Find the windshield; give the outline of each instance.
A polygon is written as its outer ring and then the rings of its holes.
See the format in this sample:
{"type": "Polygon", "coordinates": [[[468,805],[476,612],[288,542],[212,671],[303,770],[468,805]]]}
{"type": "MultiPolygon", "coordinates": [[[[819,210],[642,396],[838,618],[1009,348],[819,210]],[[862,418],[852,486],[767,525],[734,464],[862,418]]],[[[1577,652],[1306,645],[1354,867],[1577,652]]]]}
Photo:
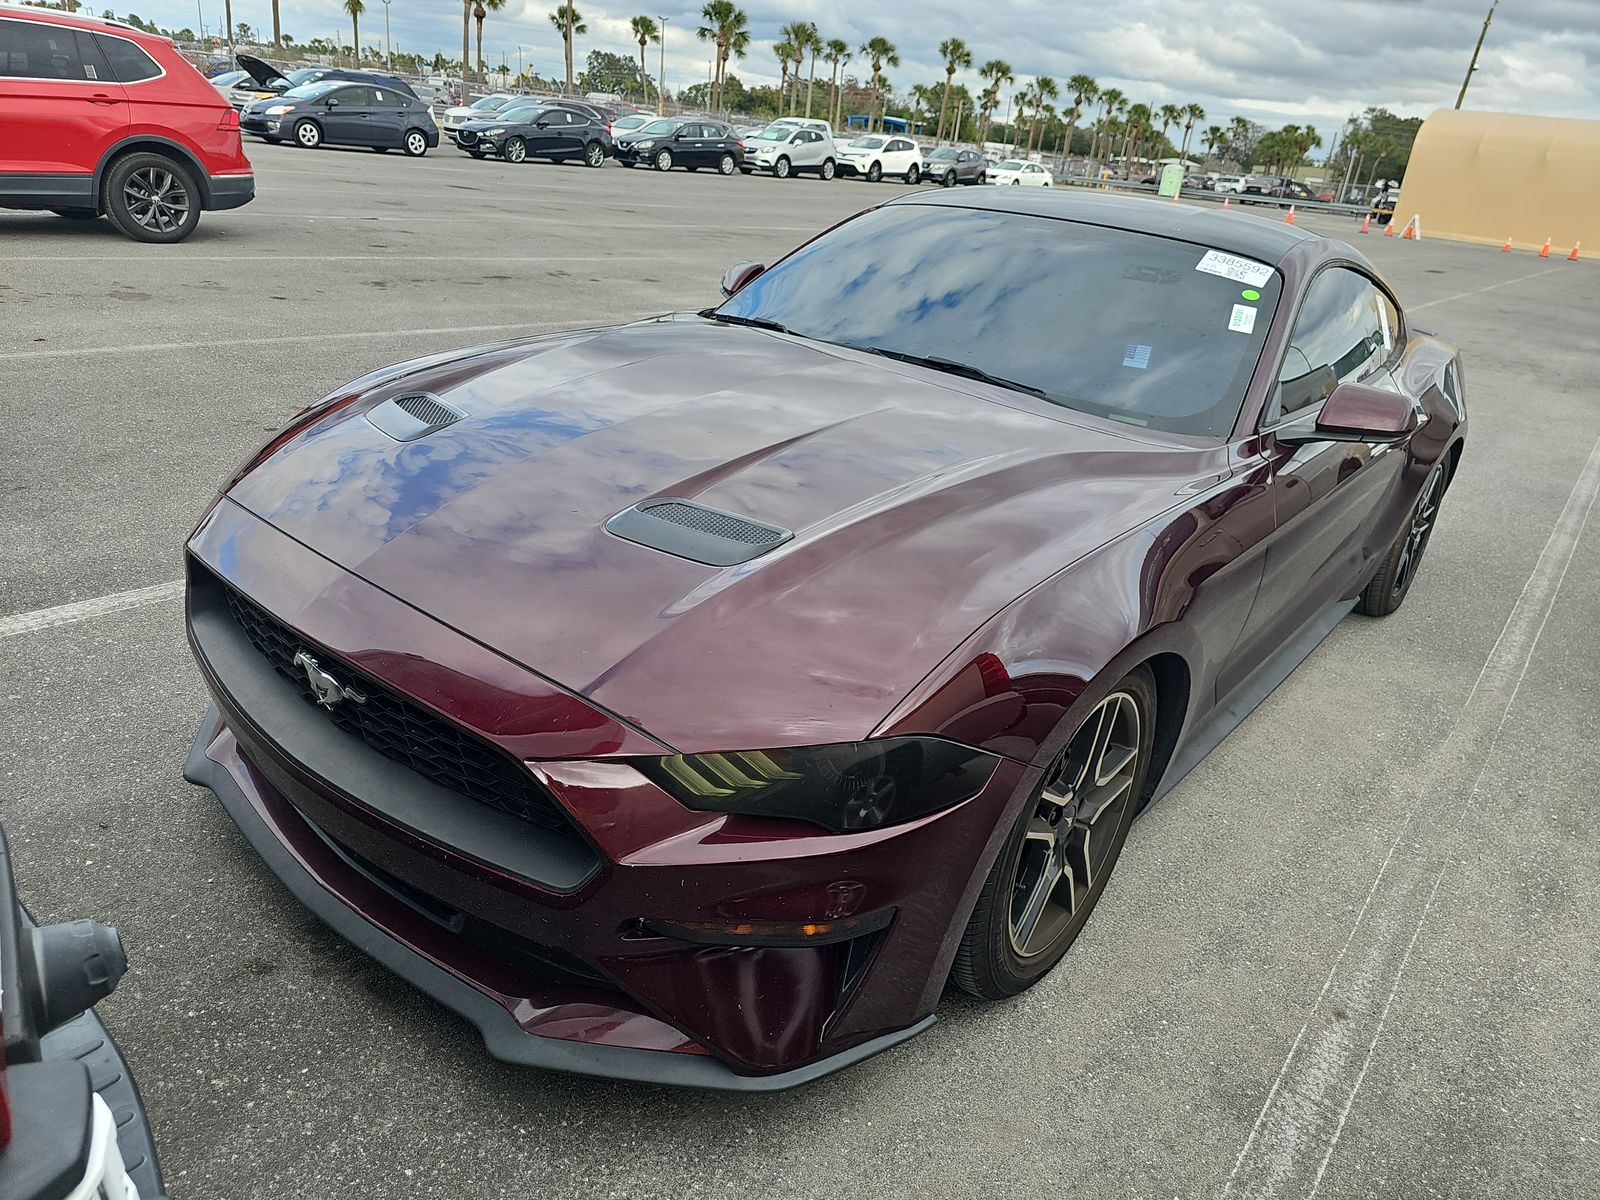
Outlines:
{"type": "Polygon", "coordinates": [[[512,104],[516,98],[510,97],[488,96],[480,99],[469,106],[471,109],[483,111],[495,111],[512,104]]]}
{"type": "Polygon", "coordinates": [[[318,80],[325,74],[325,69],[313,68],[300,68],[289,73],[284,77],[293,85],[301,85],[318,80]]]}
{"type": "Polygon", "coordinates": [[[760,134],[757,140],[779,142],[786,142],[794,132],[793,127],[769,127],[760,134]]]}
{"type": "Polygon", "coordinates": [[[638,131],[642,134],[669,134],[675,132],[679,126],[679,122],[675,120],[662,120],[658,119],[651,122],[638,131]]]}
{"type": "Polygon", "coordinates": [[[1040,392],[1053,403],[1135,425],[1184,434],[1224,436],[1231,432],[1278,300],[1280,281],[1275,270],[1187,242],[1048,218],[973,209],[893,206],[867,212],[806,245],[737,292],[717,313],[775,323],[800,336],[842,345],[954,362],[1040,392]]]}
{"type": "Polygon", "coordinates": [[[957,155],[957,151],[953,148],[946,147],[935,150],[930,156],[931,158],[942,159],[954,159],[957,155]]]}
{"type": "Polygon", "coordinates": [[[613,123],[613,131],[639,128],[647,122],[647,118],[636,115],[628,115],[616,119],[613,123]]]}
{"type": "Polygon", "coordinates": [[[852,140],[848,145],[854,147],[870,149],[881,148],[884,144],[884,139],[877,137],[863,137],[852,140]]]}
{"type": "Polygon", "coordinates": [[[512,104],[502,109],[490,118],[497,121],[532,122],[540,114],[545,111],[547,106],[543,104],[524,104],[520,105],[512,104]]]}
{"type": "Polygon", "coordinates": [[[326,94],[341,86],[341,81],[326,80],[299,85],[283,93],[286,98],[315,98],[326,94]]]}
{"type": "Polygon", "coordinates": [[[1024,163],[1019,160],[1007,160],[998,164],[997,170],[1014,171],[1019,171],[1023,169],[1024,163]]]}
{"type": "Polygon", "coordinates": [[[229,87],[249,77],[248,72],[240,70],[233,70],[211,77],[210,82],[216,87],[229,87]]]}

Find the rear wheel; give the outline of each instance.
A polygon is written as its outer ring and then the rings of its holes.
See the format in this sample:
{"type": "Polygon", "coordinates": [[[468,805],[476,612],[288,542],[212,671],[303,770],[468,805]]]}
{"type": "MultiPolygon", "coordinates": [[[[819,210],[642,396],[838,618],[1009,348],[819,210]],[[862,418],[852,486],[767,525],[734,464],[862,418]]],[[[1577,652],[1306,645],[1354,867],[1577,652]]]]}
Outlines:
{"type": "Polygon", "coordinates": [[[1119,857],[1145,779],[1153,745],[1155,690],[1149,669],[1141,666],[1119,681],[1085,718],[1029,799],[981,891],[952,968],[952,980],[965,991],[980,998],[997,999],[1016,994],[1038,981],[1061,959],[1087,922],[1119,857]]]}
{"type": "Polygon", "coordinates": [[[834,159],[828,158],[823,163],[820,170],[820,175],[823,180],[831,180],[835,177],[836,171],[836,165],[834,159]]]}
{"type": "Polygon", "coordinates": [[[403,147],[407,156],[422,157],[427,153],[428,144],[426,135],[420,130],[413,129],[406,132],[403,142],[403,147]]]}
{"type": "Polygon", "coordinates": [[[869,167],[866,174],[866,179],[872,183],[876,183],[880,181],[882,177],[882,169],[879,163],[875,161],[869,167]]]}
{"type": "Polygon", "coordinates": [[[661,148],[655,156],[654,165],[657,170],[663,172],[670,171],[674,164],[672,152],[666,148],[661,148]]]}
{"type": "Polygon", "coordinates": [[[730,176],[736,171],[736,160],[732,154],[724,153],[719,160],[718,169],[720,174],[726,176],[730,176]]]}
{"type": "Polygon", "coordinates": [[[1358,605],[1360,612],[1375,617],[1385,616],[1401,607],[1415,577],[1436,521],[1446,482],[1446,465],[1442,460],[1432,470],[1425,481],[1411,516],[1374,577],[1363,591],[1358,605]]]}
{"type": "Polygon", "coordinates": [[[774,176],[781,179],[790,177],[791,172],[791,165],[790,160],[786,157],[779,157],[775,163],[773,169],[774,176]]]}
{"type": "Polygon", "coordinates": [[[527,156],[527,149],[525,141],[520,137],[513,136],[504,143],[502,150],[502,156],[505,161],[512,163],[523,163],[527,156]]]}
{"type": "Polygon", "coordinates": [[[597,141],[591,141],[586,145],[583,160],[588,167],[599,168],[604,164],[605,158],[604,147],[597,141]]]}
{"type": "Polygon", "coordinates": [[[202,203],[199,190],[187,170],[171,159],[152,153],[134,153],[117,160],[106,173],[103,185],[102,206],[121,231],[140,242],[175,243],[188,237],[198,225],[202,203]]]}
{"type": "Polygon", "coordinates": [[[921,175],[918,165],[914,163],[909,168],[906,173],[905,178],[906,183],[912,185],[919,183],[921,175]]]}
{"type": "Polygon", "coordinates": [[[318,148],[322,144],[323,135],[319,125],[310,120],[303,120],[294,125],[293,134],[296,144],[303,148],[312,149],[318,148]]]}
{"type": "Polygon", "coordinates": [[[387,153],[389,147],[379,146],[369,147],[376,153],[382,154],[387,153]]]}

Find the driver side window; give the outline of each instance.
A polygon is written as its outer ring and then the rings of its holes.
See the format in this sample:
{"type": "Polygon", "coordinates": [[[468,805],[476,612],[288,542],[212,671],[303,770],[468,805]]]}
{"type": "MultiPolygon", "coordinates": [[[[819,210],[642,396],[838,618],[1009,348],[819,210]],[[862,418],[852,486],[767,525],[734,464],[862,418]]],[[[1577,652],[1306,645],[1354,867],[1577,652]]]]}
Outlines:
{"type": "Polygon", "coordinates": [[[1354,271],[1336,267],[1325,270],[1313,280],[1300,311],[1280,371],[1280,376],[1263,423],[1268,426],[1321,405],[1339,383],[1362,380],[1377,370],[1387,356],[1387,343],[1379,308],[1379,291],[1368,279],[1354,271]]]}

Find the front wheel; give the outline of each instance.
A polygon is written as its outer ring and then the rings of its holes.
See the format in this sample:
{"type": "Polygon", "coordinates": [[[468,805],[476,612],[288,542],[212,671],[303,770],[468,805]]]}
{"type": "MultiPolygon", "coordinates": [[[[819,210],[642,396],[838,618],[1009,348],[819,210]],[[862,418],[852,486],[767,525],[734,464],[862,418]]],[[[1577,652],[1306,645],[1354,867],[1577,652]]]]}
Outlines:
{"type": "Polygon", "coordinates": [[[724,176],[731,176],[736,171],[736,162],[733,155],[725,153],[721,156],[718,166],[719,173],[724,176]]]}
{"type": "Polygon", "coordinates": [[[603,166],[605,159],[604,147],[597,141],[591,141],[586,145],[583,160],[587,167],[596,168],[603,166]]]}
{"type": "Polygon", "coordinates": [[[323,140],[323,134],[316,122],[309,120],[303,120],[295,125],[293,132],[294,139],[297,145],[303,148],[310,149],[318,148],[323,140]]]}
{"type": "Polygon", "coordinates": [[[428,148],[427,137],[422,131],[413,129],[407,132],[404,138],[403,147],[406,154],[412,157],[421,157],[425,155],[428,148]]]}
{"type": "Polygon", "coordinates": [[[469,150],[468,152],[471,157],[478,160],[485,158],[485,152],[480,150],[469,150]]]}
{"type": "Polygon", "coordinates": [[[1153,677],[1143,665],[1122,679],[1087,715],[1027,801],[977,900],[952,968],[952,981],[970,994],[987,1000],[1018,994],[1041,979],[1068,950],[1090,916],[1120,855],[1145,779],[1153,745],[1155,698],[1153,677]]]}
{"type": "Polygon", "coordinates": [[[906,173],[905,178],[905,182],[910,185],[914,185],[920,182],[920,172],[919,168],[916,164],[912,164],[906,173]]]}
{"type": "Polygon", "coordinates": [[[663,148],[656,153],[654,160],[655,169],[663,172],[670,171],[674,164],[673,154],[669,149],[663,148]]]}
{"type": "Polygon", "coordinates": [[[527,148],[524,139],[514,136],[505,142],[502,149],[502,156],[505,161],[512,163],[521,163],[525,161],[527,156],[527,148]]]}
{"type": "Polygon", "coordinates": [[[791,171],[791,167],[790,160],[786,157],[779,157],[774,165],[773,170],[775,177],[782,179],[789,178],[791,171]]]}
{"type": "Polygon", "coordinates": [[[1399,608],[1406,597],[1431,536],[1445,488],[1446,464],[1441,460],[1431,471],[1424,483],[1410,518],[1373,578],[1362,592],[1358,607],[1362,613],[1375,617],[1386,616],[1399,608]]]}
{"type": "Polygon", "coordinates": [[[882,170],[881,165],[877,162],[873,162],[869,167],[866,174],[867,182],[876,183],[880,181],[882,177],[882,170]]]}
{"type": "Polygon", "coordinates": [[[101,204],[118,229],[136,240],[154,243],[175,243],[188,237],[199,223],[202,202],[198,188],[185,169],[172,159],[152,153],[134,153],[116,161],[105,176],[101,204]]]}
{"type": "Polygon", "coordinates": [[[945,173],[941,181],[941,185],[948,188],[953,186],[956,182],[956,175],[953,169],[945,173]]]}
{"type": "Polygon", "coordinates": [[[820,169],[820,175],[823,180],[831,180],[835,178],[836,172],[836,165],[834,160],[830,158],[825,160],[820,169]]]}

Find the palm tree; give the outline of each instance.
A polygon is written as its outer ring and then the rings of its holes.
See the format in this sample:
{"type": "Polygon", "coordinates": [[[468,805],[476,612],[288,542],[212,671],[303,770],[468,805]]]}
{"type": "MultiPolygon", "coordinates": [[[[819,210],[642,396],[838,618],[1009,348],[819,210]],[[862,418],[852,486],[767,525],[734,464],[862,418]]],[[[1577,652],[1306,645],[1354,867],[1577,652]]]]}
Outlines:
{"type": "Polygon", "coordinates": [[[1311,149],[1322,147],[1323,139],[1313,126],[1306,126],[1301,131],[1296,143],[1302,161],[1308,154],[1311,149]]]}
{"type": "Polygon", "coordinates": [[[507,0],[475,0],[474,7],[474,16],[476,23],[476,36],[478,69],[481,76],[485,71],[485,65],[483,55],[483,29],[488,11],[499,11],[505,7],[507,0]]]}
{"type": "Polygon", "coordinates": [[[573,89],[573,43],[575,36],[588,33],[587,27],[581,15],[574,10],[573,3],[569,0],[566,5],[550,13],[549,18],[552,24],[562,36],[565,48],[566,70],[566,89],[569,94],[573,89]]]}
{"type": "Polygon", "coordinates": [[[655,20],[646,14],[632,17],[630,23],[632,32],[640,48],[640,76],[643,98],[647,101],[649,97],[649,78],[646,67],[646,49],[648,44],[661,42],[661,32],[655,20]]]}
{"type": "Polygon", "coordinates": [[[1213,125],[1207,128],[1203,134],[1201,143],[1207,151],[1207,164],[1227,140],[1227,133],[1221,126],[1213,125]]]}
{"type": "Polygon", "coordinates": [[[729,57],[742,58],[748,50],[750,41],[747,15],[730,0],[707,0],[702,9],[702,18],[706,23],[697,29],[696,35],[699,40],[713,42],[715,49],[712,107],[721,110],[726,68],[729,57]]]}
{"type": "Polygon", "coordinates": [[[1183,115],[1185,120],[1183,141],[1180,153],[1180,158],[1186,159],[1190,142],[1191,133],[1196,123],[1206,118],[1205,109],[1197,103],[1191,103],[1183,107],[1183,115]]]}
{"type": "Polygon", "coordinates": [[[823,57],[832,67],[832,72],[830,112],[830,124],[837,126],[841,117],[842,103],[842,90],[839,85],[839,70],[851,57],[851,51],[847,41],[836,38],[827,41],[823,57]]]}
{"type": "Polygon", "coordinates": [[[780,44],[787,49],[792,69],[789,63],[784,63],[783,76],[785,82],[780,89],[780,116],[785,98],[789,100],[791,116],[797,110],[799,67],[803,63],[809,34],[816,28],[804,21],[795,21],[781,27],[779,31],[780,44]],[[795,83],[794,94],[789,93],[786,82],[792,73],[795,83]]]}
{"type": "Polygon", "coordinates": [[[1128,110],[1127,126],[1122,150],[1123,164],[1126,179],[1132,177],[1129,154],[1137,138],[1141,137],[1148,129],[1153,115],[1150,106],[1141,103],[1133,105],[1128,110]]]}
{"type": "Polygon", "coordinates": [[[885,38],[878,36],[870,39],[860,47],[860,52],[872,62],[872,81],[875,97],[873,118],[869,119],[869,132],[875,122],[881,127],[884,92],[888,83],[881,72],[884,66],[896,67],[900,65],[897,48],[885,38]]]}
{"type": "Polygon", "coordinates": [[[473,6],[473,0],[463,0],[463,50],[461,62],[462,66],[462,94],[459,101],[464,105],[471,103],[467,87],[467,81],[469,77],[470,51],[470,37],[473,6]]]}
{"type": "Polygon", "coordinates": [[[1098,94],[1098,86],[1093,77],[1080,73],[1069,78],[1066,85],[1067,91],[1072,95],[1072,103],[1066,123],[1063,144],[1063,164],[1070,155],[1072,139],[1082,112],[1084,102],[1092,102],[1098,94]]]}
{"type": "MultiPolygon", "coordinates": [[[[1030,153],[1034,146],[1035,133],[1040,131],[1041,118],[1049,107],[1048,102],[1059,97],[1059,88],[1055,80],[1048,76],[1040,76],[1035,79],[1033,87],[1033,103],[1034,111],[1027,144],[1030,153]]],[[[1043,148],[1042,134],[1039,147],[1043,148]]]]}
{"type": "Polygon", "coordinates": [[[775,43],[773,51],[780,64],[780,86],[778,94],[778,115],[782,116],[785,97],[788,93],[788,80],[790,65],[793,59],[794,45],[789,41],[785,40],[775,43]]]}
{"type": "Polygon", "coordinates": [[[812,22],[809,26],[809,35],[805,49],[810,57],[810,67],[807,84],[806,94],[805,117],[810,118],[811,114],[817,59],[826,46],[818,31],[816,25],[812,22]]]}
{"type": "MultiPolygon", "coordinates": [[[[1160,142],[1165,142],[1167,128],[1183,119],[1183,109],[1178,106],[1170,104],[1161,105],[1157,113],[1160,123],[1160,142]]],[[[1162,147],[1158,141],[1156,148],[1159,153],[1162,147]]]]}
{"type": "Polygon", "coordinates": [[[982,95],[980,103],[981,116],[977,137],[980,147],[986,142],[989,125],[994,111],[998,107],[1000,91],[1002,87],[1014,82],[1015,77],[1009,64],[1002,60],[997,59],[986,62],[979,70],[980,76],[989,82],[982,95]]]}
{"type": "Polygon", "coordinates": [[[939,119],[935,141],[942,141],[945,135],[946,117],[953,82],[954,74],[959,70],[970,68],[973,62],[973,55],[964,42],[958,38],[950,38],[940,44],[939,52],[945,64],[946,76],[939,112],[939,119]]]}
{"type": "Polygon", "coordinates": [[[342,0],[342,7],[351,17],[353,25],[354,44],[357,64],[359,66],[359,17],[365,10],[364,0],[342,0]]]}
{"type": "Polygon", "coordinates": [[[273,40],[275,49],[281,50],[283,43],[282,38],[280,8],[280,0],[271,0],[271,6],[273,29],[273,40]]]}
{"type": "Polygon", "coordinates": [[[1109,125],[1120,113],[1125,106],[1126,100],[1123,92],[1115,87],[1101,91],[1099,98],[1102,104],[1102,113],[1099,125],[1105,128],[1096,130],[1095,145],[1091,147],[1091,156],[1109,160],[1112,143],[1109,125]],[[1105,148],[1102,155],[1099,151],[1099,147],[1102,131],[1106,133],[1105,148]]]}

